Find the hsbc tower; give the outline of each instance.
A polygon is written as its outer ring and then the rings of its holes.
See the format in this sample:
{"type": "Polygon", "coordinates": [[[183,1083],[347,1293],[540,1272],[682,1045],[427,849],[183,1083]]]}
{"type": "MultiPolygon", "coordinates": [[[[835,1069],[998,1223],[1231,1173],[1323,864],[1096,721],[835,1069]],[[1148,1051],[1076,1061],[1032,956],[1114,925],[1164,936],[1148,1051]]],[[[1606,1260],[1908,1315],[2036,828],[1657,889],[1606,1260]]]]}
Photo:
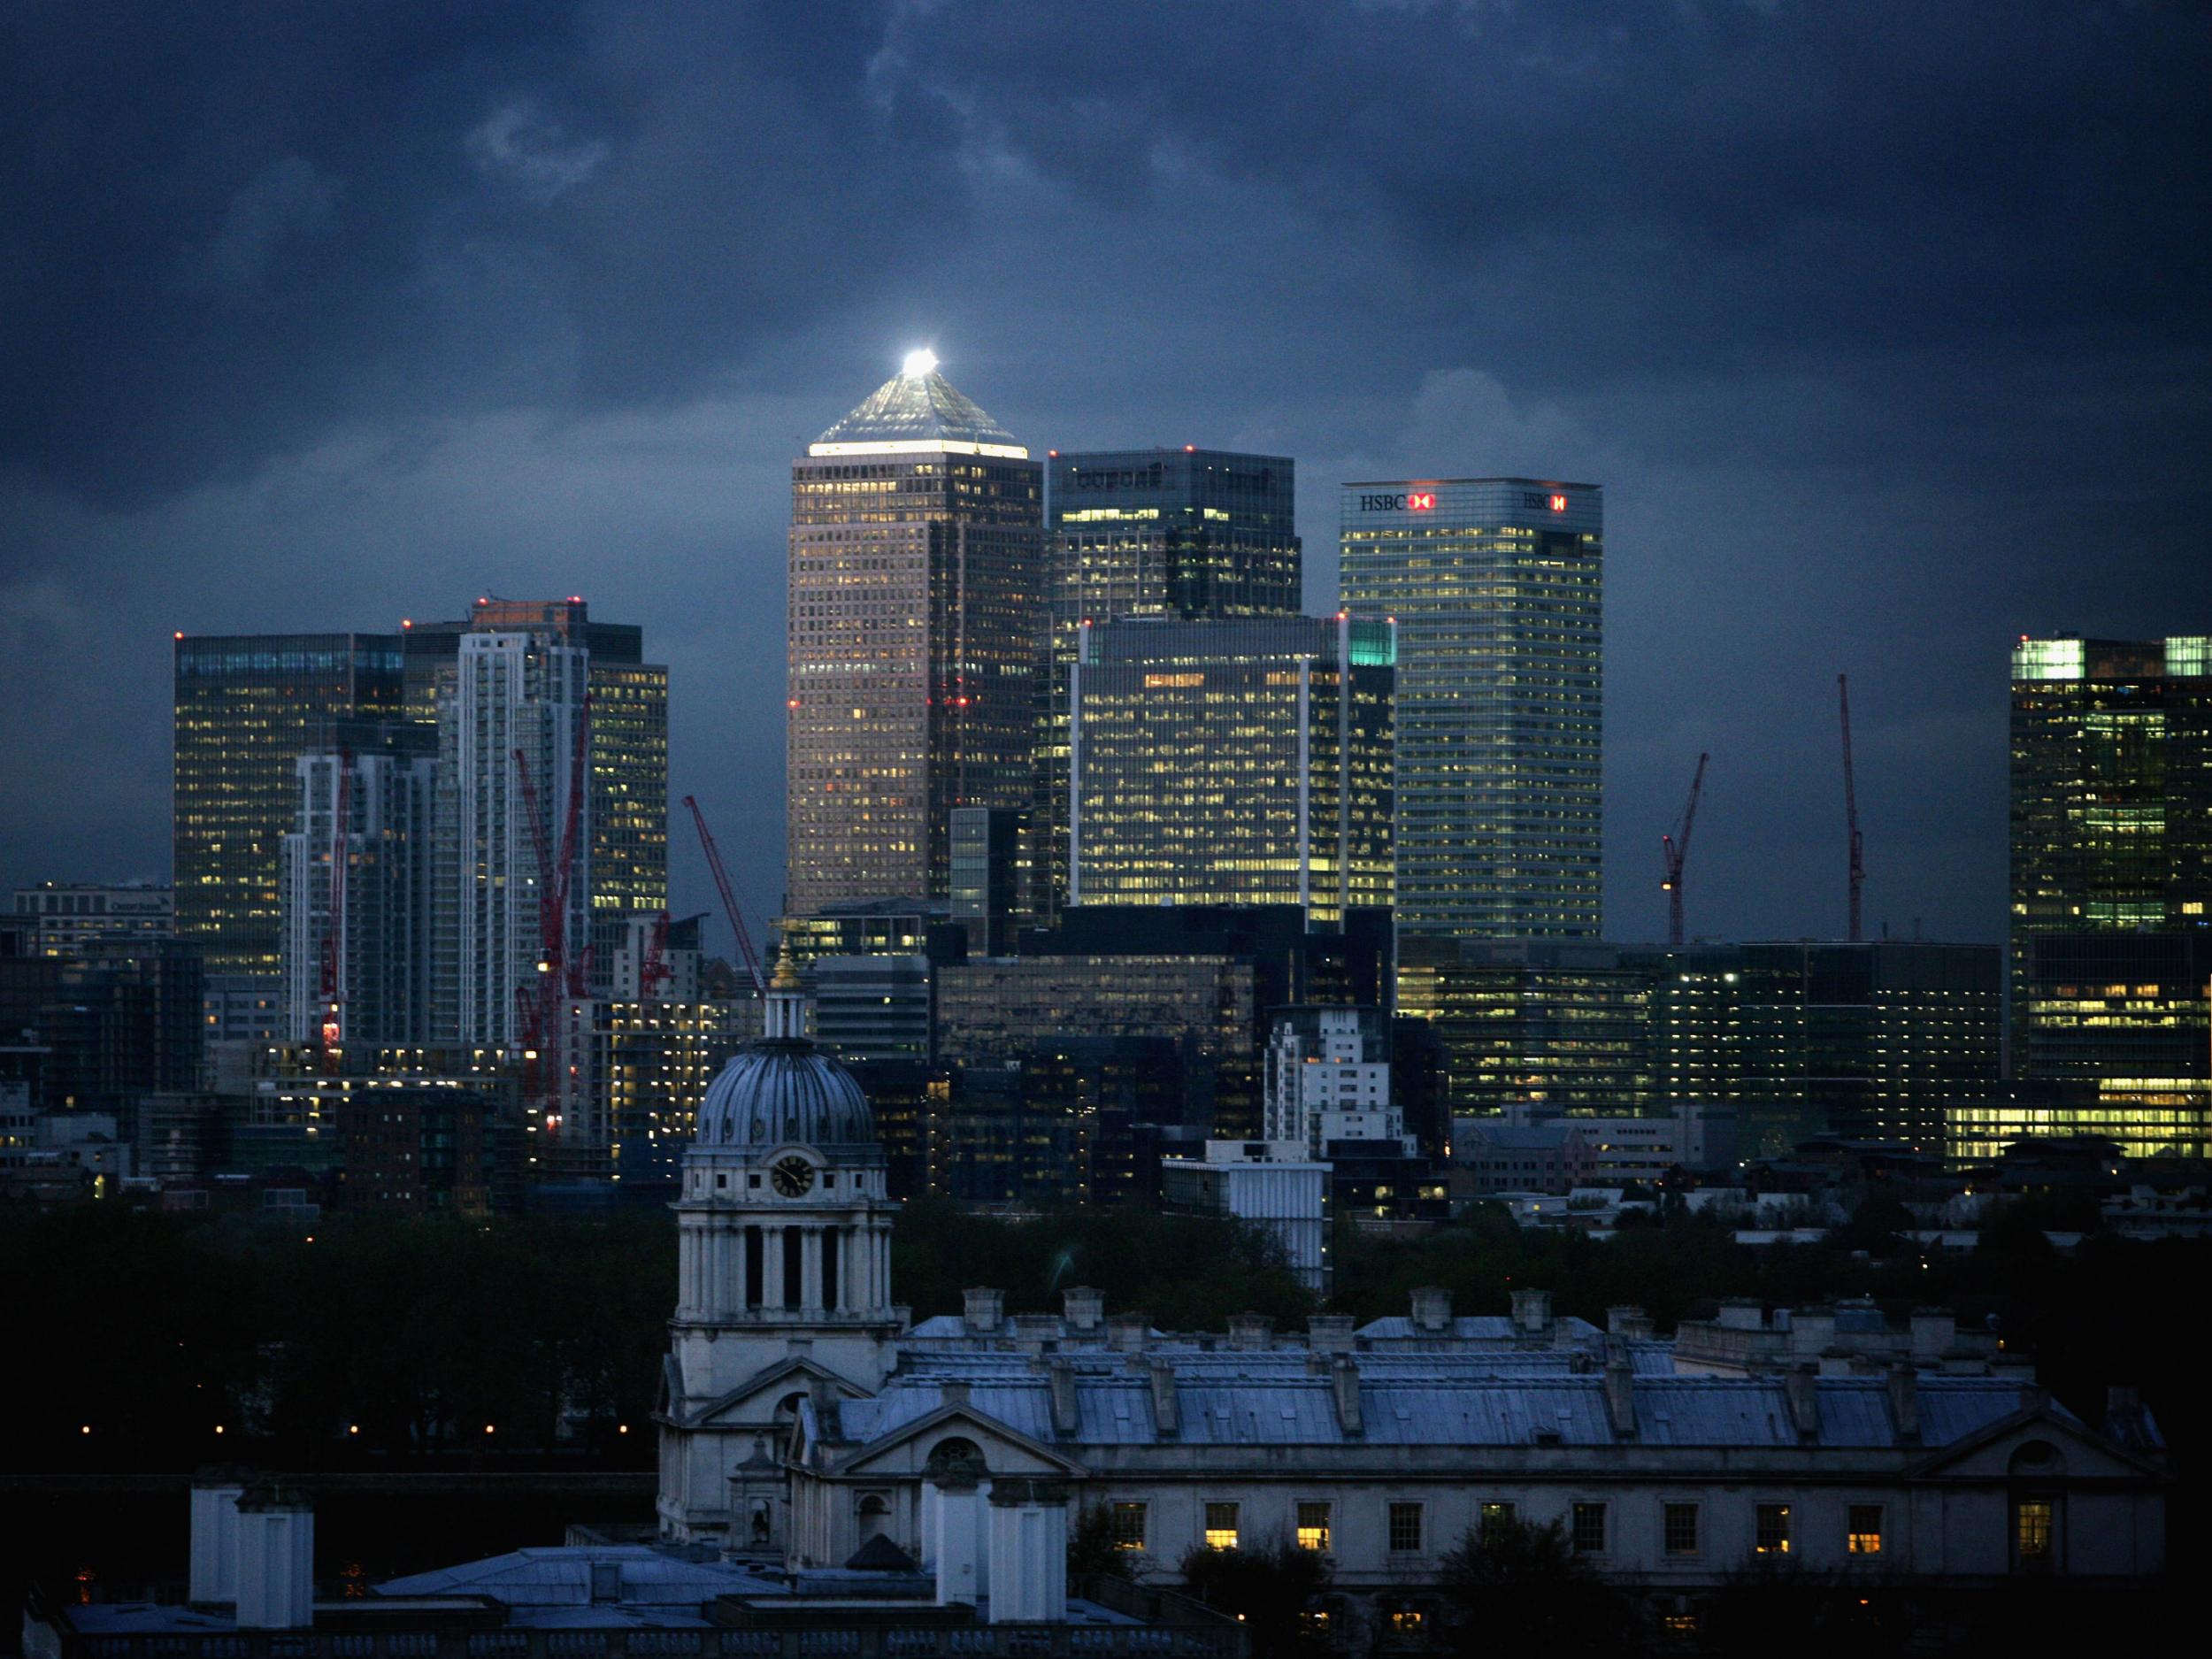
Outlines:
{"type": "Polygon", "coordinates": [[[1399,933],[1407,938],[1601,938],[1602,501],[1601,487],[1536,479],[1488,478],[1353,482],[1341,486],[1342,603],[1355,614],[1396,619],[1395,904],[1399,933]]]}

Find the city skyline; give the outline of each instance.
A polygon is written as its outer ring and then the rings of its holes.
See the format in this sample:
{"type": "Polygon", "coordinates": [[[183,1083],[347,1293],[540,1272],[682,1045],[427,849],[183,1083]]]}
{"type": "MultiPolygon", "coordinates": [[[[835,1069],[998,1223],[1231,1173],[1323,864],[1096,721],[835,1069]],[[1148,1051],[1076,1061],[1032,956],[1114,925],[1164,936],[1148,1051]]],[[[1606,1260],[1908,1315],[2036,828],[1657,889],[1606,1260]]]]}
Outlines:
{"type": "MultiPolygon", "coordinates": [[[[1605,19],[1233,7],[1138,68],[1096,18],[1031,18],[1021,44],[961,58],[904,12],[795,24],[630,15],[626,45],[557,16],[434,30],[398,13],[293,34],[176,22],[160,50],[106,50],[61,19],[9,24],[28,142],[11,158],[27,204],[4,234],[37,285],[20,322],[0,463],[1,880],[113,879],[165,873],[168,635],[372,628],[482,592],[580,594],[649,629],[674,676],[671,781],[708,808],[754,917],[780,896],[781,567],[789,457],[919,344],[1036,452],[1194,443],[1286,456],[1299,465],[1309,612],[1336,595],[1333,486],[1354,478],[1525,474],[1601,480],[1609,503],[1605,917],[1616,938],[1660,936],[1659,849],[1700,752],[1714,756],[1688,882],[1693,935],[1836,935],[1843,930],[1843,831],[1832,676],[1852,675],[1871,932],[1999,940],[2004,921],[2005,651],[2018,634],[2130,638],[2197,631],[2212,602],[2202,533],[2205,326],[2202,37],[2176,15],[2050,12],[2032,27],[1916,7],[1886,28],[1786,5],[1605,19]],[[1390,119],[1293,125],[1257,147],[1224,90],[1279,109],[1356,104],[1390,119]],[[1130,121],[1079,123],[1041,65],[1087,61],[1130,121]],[[949,180],[926,237],[894,209],[949,180]],[[136,112],[88,134],[69,124],[73,100],[136,112]],[[190,111],[243,112],[219,141],[190,111]]],[[[676,836],[676,908],[710,908],[696,848],[676,836]]]]}

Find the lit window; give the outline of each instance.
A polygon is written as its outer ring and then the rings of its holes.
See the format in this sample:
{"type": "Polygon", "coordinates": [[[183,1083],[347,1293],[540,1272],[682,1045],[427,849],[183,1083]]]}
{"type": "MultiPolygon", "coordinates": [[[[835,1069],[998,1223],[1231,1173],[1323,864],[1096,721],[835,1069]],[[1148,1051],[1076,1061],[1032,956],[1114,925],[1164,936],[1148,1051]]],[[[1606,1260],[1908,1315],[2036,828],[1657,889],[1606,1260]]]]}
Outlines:
{"type": "Polygon", "coordinates": [[[2054,1541],[2054,1505],[2049,1499],[2020,1500],[2015,1506],[2014,1536],[2018,1560],[2025,1565],[2045,1565],[2052,1560],[2054,1541]]]}
{"type": "Polygon", "coordinates": [[[1423,1506],[1417,1502],[1391,1503],[1388,1514],[1388,1548],[1392,1552],[1405,1553],[1418,1552],[1422,1548],[1423,1526],[1423,1506]]]}
{"type": "Polygon", "coordinates": [[[1112,1541],[1117,1548],[1141,1552],[1146,1546],[1147,1504],[1140,1502],[1118,1502],[1112,1504],[1110,1513],[1112,1541]]]}
{"type": "Polygon", "coordinates": [[[1883,1548],[1883,1508],[1879,1505],[1850,1505],[1848,1510],[1847,1553],[1854,1555],[1879,1555],[1883,1548]]]}
{"type": "Polygon", "coordinates": [[[1299,1548],[1325,1552],[1330,1548],[1331,1507],[1327,1502],[1301,1502],[1296,1505],[1295,1539],[1299,1548]]]}
{"type": "Polygon", "coordinates": [[[1670,1555],[1695,1555],[1699,1549],[1699,1507],[1693,1503],[1670,1503],[1663,1506],[1663,1540],[1665,1551],[1670,1555]]]}
{"type": "Polygon", "coordinates": [[[1409,1636],[1417,1636],[1425,1631],[1425,1615],[1420,1609],[1394,1609],[1390,1615],[1390,1624],[1394,1633],[1409,1636]]]}
{"type": "Polygon", "coordinates": [[[1233,1502],[1209,1502],[1204,1507],[1204,1542],[1208,1548],[1218,1549],[1235,1549],[1239,1545],[1238,1505],[1233,1502]]]}
{"type": "Polygon", "coordinates": [[[1485,1532],[1496,1525],[1512,1525],[1517,1517],[1515,1503],[1508,1502],[1485,1502],[1479,1508],[1479,1527],[1485,1532]]]}
{"type": "Polygon", "coordinates": [[[1601,1502],[1577,1502],[1572,1506],[1571,1536],[1573,1551],[1578,1554],[1602,1554],[1606,1547],[1606,1506],[1601,1502]]]}
{"type": "Polygon", "coordinates": [[[1791,1506],[1785,1504],[1761,1504],[1756,1507],[1755,1538],[1755,1548],[1758,1554],[1787,1555],[1791,1548],[1791,1506]]]}

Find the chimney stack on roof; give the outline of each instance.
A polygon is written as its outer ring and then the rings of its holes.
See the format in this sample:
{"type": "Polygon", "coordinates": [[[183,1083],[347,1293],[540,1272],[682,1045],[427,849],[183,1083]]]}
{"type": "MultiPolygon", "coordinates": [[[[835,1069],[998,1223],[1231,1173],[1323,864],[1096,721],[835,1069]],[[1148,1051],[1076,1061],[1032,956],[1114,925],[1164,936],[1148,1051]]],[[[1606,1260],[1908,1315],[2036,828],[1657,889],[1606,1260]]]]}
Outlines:
{"type": "Polygon", "coordinates": [[[1546,1289],[1516,1289],[1511,1294],[1511,1317],[1517,1333],[1525,1336],[1542,1336],[1550,1334],[1554,1327],[1550,1293],[1546,1289]]]}
{"type": "Polygon", "coordinates": [[[1229,1325],[1232,1348],[1240,1351],[1265,1351],[1271,1348],[1274,1319],[1270,1316],[1249,1311],[1231,1316],[1229,1325]]]}
{"type": "Polygon", "coordinates": [[[964,1292],[964,1322],[967,1333],[972,1335],[996,1335],[1003,1325],[1003,1293],[999,1289],[988,1287],[972,1287],[964,1292]]]}
{"type": "Polygon", "coordinates": [[[1068,1327],[1072,1331],[1087,1333],[1097,1329],[1103,1319],[1103,1292],[1087,1286],[1072,1286],[1064,1292],[1064,1316],[1068,1327]]]}
{"type": "Polygon", "coordinates": [[[1412,1326],[1417,1335],[1448,1335],[1453,1328],[1451,1294],[1448,1289],[1436,1286],[1415,1287],[1410,1294],[1412,1326]]]}
{"type": "Polygon", "coordinates": [[[1308,1322],[1310,1350],[1317,1354],[1349,1353],[1356,1343],[1354,1317],[1347,1314],[1315,1314],[1309,1317],[1308,1322]]]}

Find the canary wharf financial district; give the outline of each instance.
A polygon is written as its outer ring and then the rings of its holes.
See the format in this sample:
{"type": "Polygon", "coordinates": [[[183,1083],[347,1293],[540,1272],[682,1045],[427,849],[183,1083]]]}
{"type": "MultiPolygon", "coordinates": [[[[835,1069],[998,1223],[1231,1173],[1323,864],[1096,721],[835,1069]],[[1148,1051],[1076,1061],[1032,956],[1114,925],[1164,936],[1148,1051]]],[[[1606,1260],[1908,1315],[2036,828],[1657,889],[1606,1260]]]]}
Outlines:
{"type": "Polygon", "coordinates": [[[312,1605],[313,1503],[296,1490],[211,1474],[191,1500],[192,1608],[51,1602],[35,1618],[43,1653],[269,1652],[432,1650],[331,1632],[469,1629],[470,1653],[639,1652],[782,1654],[790,1632],[881,1628],[885,1651],[949,1653],[946,1618],[1065,1629],[1038,1651],[1245,1653],[1249,1632],[1207,1605],[1068,1571],[1084,1538],[1156,1590],[1199,1587],[1207,1550],[1307,1549],[1331,1563],[1308,1633],[1340,1646],[1417,1641],[1454,1550],[1525,1522],[1670,1619],[1760,1564],[1961,1591],[2055,1574],[2127,1586],[2163,1571],[2165,1442],[2136,1394],[2059,1400],[2001,1333],[1937,1307],[1728,1302],[1663,1332],[1641,1306],[1559,1310],[1542,1284],[1472,1307],[1422,1286],[1390,1310],[1332,1311],[1346,1240],[1421,1241],[1476,1223],[1595,1240],[1700,1215],[1753,1250],[1822,1239],[1882,1182],[1929,1251],[1970,1248],[1991,1197],[2064,1176],[2145,1237],[2200,1215],[2212,1076],[2212,638],[1991,640],[1985,696],[2009,710],[2009,939],[2001,946],[1864,925],[1861,885],[1882,843],[1859,823],[1849,723],[1895,688],[1839,680],[1833,905],[1794,938],[1717,939],[1702,930],[1694,828],[1709,759],[1685,742],[1682,817],[1650,831],[1648,907],[1605,912],[1606,510],[1599,483],[1474,475],[1481,457],[1439,455],[1437,476],[1332,481],[1337,588],[1313,603],[1294,458],[1187,444],[1037,454],[920,352],[790,458],[781,904],[748,915],[731,874],[772,865],[757,803],[672,795],[669,730],[684,678],[595,596],[431,594],[377,629],[174,638],[173,883],[27,887],[0,920],[7,1194],[21,1202],[396,1217],[673,1210],[680,1265],[651,1425],[659,1448],[652,1525],[382,1585],[351,1624],[312,1605]],[[1313,1311],[1192,1330],[1067,1281],[1041,1310],[986,1286],[917,1317],[892,1272],[902,1209],[922,1200],[1010,1219],[1116,1205],[1240,1226],[1313,1311]],[[719,903],[681,915],[670,900],[671,836],[696,847],[719,903]]]}

